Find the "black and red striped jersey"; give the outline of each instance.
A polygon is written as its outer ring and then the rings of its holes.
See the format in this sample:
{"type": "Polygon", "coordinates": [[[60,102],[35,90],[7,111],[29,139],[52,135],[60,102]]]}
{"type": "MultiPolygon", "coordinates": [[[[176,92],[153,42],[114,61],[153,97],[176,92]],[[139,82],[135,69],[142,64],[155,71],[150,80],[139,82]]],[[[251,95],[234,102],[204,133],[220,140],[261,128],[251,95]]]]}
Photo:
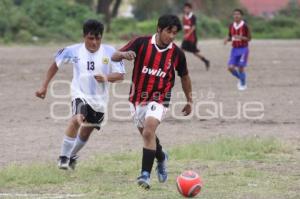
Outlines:
{"type": "Polygon", "coordinates": [[[249,29],[247,25],[244,21],[242,21],[238,24],[235,22],[231,24],[230,23],[229,30],[229,37],[232,42],[232,46],[235,48],[243,47],[247,47],[248,45],[248,41],[244,40],[237,39],[233,36],[237,35],[244,36],[250,38],[251,38],[251,35],[249,29]]]}
{"type": "Polygon", "coordinates": [[[175,81],[175,69],[180,77],[187,75],[188,71],[185,56],[181,49],[173,43],[171,43],[164,49],[160,49],[156,44],[155,35],[151,36],[139,37],[132,40],[120,50],[122,51],[127,51],[131,50],[136,53],[136,57],[134,61],[134,66],[132,76],[132,82],[130,90],[129,101],[133,103],[135,106],[139,104],[147,103],[151,101],[156,101],[168,108],[171,97],[171,90],[174,85],[175,81]]]}
{"type": "MultiPolygon", "coordinates": [[[[182,19],[183,25],[184,35],[187,35],[192,27],[193,26],[197,27],[196,26],[196,18],[194,14],[192,13],[188,14],[190,15],[184,15],[183,17],[183,21],[182,19]]],[[[184,40],[189,41],[194,43],[197,42],[196,28],[190,35],[184,38],[184,40]]]]}

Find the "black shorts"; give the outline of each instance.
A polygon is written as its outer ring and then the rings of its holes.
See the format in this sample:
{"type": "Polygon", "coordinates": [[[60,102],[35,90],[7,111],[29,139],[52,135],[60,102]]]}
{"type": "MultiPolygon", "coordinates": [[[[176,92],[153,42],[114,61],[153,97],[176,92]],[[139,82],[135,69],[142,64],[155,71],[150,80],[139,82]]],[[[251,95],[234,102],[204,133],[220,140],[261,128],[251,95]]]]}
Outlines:
{"type": "Polygon", "coordinates": [[[200,52],[200,51],[197,47],[197,42],[193,42],[185,40],[183,40],[181,47],[182,49],[189,52],[196,53],[200,52]]]}
{"type": "Polygon", "coordinates": [[[100,130],[100,125],[104,118],[104,113],[100,112],[97,112],[92,109],[92,107],[83,100],[79,98],[76,98],[76,99],[72,101],[72,111],[73,115],[80,114],[82,114],[85,118],[84,122],[85,121],[92,125],[92,126],[98,130],[100,130]]]}

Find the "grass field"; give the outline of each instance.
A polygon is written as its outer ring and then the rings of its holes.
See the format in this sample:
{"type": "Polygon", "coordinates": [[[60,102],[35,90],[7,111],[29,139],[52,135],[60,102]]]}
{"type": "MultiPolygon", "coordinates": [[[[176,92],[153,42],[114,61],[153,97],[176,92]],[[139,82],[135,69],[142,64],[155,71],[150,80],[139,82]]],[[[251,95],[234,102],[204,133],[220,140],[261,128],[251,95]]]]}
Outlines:
{"type": "Polygon", "coordinates": [[[294,145],[271,138],[254,138],[216,138],[208,142],[202,142],[179,146],[169,150],[170,157],[169,164],[169,178],[167,184],[158,184],[154,171],[152,175],[152,187],[150,191],[145,191],[136,186],[136,179],[140,166],[141,157],[138,153],[114,154],[102,154],[79,163],[75,171],[64,171],[57,169],[55,163],[43,164],[34,163],[25,165],[10,165],[0,169],[0,198],[104,198],[140,199],[156,198],[167,199],[182,198],[177,191],[175,183],[176,176],[185,170],[191,169],[199,173],[202,177],[204,184],[203,190],[198,197],[205,199],[214,199],[253,198],[257,199],[268,198],[300,199],[299,189],[300,185],[300,163],[299,152],[294,145]]]}

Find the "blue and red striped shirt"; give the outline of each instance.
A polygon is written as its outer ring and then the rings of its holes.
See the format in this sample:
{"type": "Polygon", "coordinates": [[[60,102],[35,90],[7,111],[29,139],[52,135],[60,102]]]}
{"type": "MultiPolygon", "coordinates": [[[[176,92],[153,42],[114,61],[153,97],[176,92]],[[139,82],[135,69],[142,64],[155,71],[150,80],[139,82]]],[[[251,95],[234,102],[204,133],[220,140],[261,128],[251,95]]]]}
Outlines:
{"type": "Polygon", "coordinates": [[[231,24],[230,24],[229,28],[229,32],[228,36],[231,41],[232,41],[232,45],[234,48],[247,47],[248,45],[248,40],[243,40],[235,38],[235,35],[243,36],[248,38],[250,41],[251,37],[251,34],[249,29],[247,25],[244,21],[242,21],[238,24],[235,22],[231,24]]]}

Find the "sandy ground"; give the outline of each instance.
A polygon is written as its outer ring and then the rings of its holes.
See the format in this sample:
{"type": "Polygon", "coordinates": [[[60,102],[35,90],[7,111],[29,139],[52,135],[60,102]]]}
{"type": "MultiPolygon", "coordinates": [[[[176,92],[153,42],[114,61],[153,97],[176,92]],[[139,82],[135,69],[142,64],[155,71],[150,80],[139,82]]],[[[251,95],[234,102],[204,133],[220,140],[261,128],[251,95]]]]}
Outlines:
{"type": "MultiPolygon", "coordinates": [[[[241,92],[236,89],[237,82],[226,70],[227,59],[231,46],[223,46],[221,41],[200,41],[202,52],[211,60],[212,66],[209,72],[205,71],[203,63],[191,54],[187,54],[188,63],[192,81],[195,99],[195,106],[193,115],[186,119],[180,119],[180,113],[184,99],[180,93],[181,89],[180,81],[177,77],[173,95],[173,103],[164,122],[160,125],[158,132],[162,143],[166,147],[202,140],[208,140],[220,136],[267,136],[278,137],[288,141],[300,147],[300,56],[300,40],[291,41],[271,40],[263,41],[259,40],[251,42],[248,72],[248,90],[241,92]],[[217,117],[206,119],[202,117],[210,115],[208,111],[215,112],[217,117]],[[263,108],[263,112],[255,109],[251,114],[247,108],[263,108]],[[247,118],[246,116],[256,117],[260,115],[264,116],[260,119],[247,118]],[[228,117],[236,115],[233,119],[228,117]]],[[[25,46],[0,47],[0,119],[0,167],[13,162],[20,164],[38,161],[47,162],[55,162],[60,152],[60,147],[67,121],[66,119],[53,118],[53,116],[66,117],[69,113],[68,84],[56,82],[53,86],[54,93],[49,92],[44,101],[35,97],[34,92],[39,88],[56,50],[62,47],[58,46],[33,47],[25,46]],[[51,116],[51,106],[54,110],[51,116]]],[[[135,150],[141,150],[142,142],[137,130],[130,119],[121,119],[120,116],[130,117],[128,111],[115,111],[116,102],[126,104],[130,84],[124,83],[115,85],[115,94],[111,97],[108,112],[107,123],[101,131],[93,134],[88,144],[81,152],[81,158],[85,159],[97,153],[106,153],[135,150]]],[[[72,73],[71,66],[66,66],[56,75],[55,80],[71,81],[72,73]]],[[[130,80],[132,64],[127,62],[127,71],[126,80],[130,80]]],[[[127,105],[121,107],[127,109],[127,105]]]]}

